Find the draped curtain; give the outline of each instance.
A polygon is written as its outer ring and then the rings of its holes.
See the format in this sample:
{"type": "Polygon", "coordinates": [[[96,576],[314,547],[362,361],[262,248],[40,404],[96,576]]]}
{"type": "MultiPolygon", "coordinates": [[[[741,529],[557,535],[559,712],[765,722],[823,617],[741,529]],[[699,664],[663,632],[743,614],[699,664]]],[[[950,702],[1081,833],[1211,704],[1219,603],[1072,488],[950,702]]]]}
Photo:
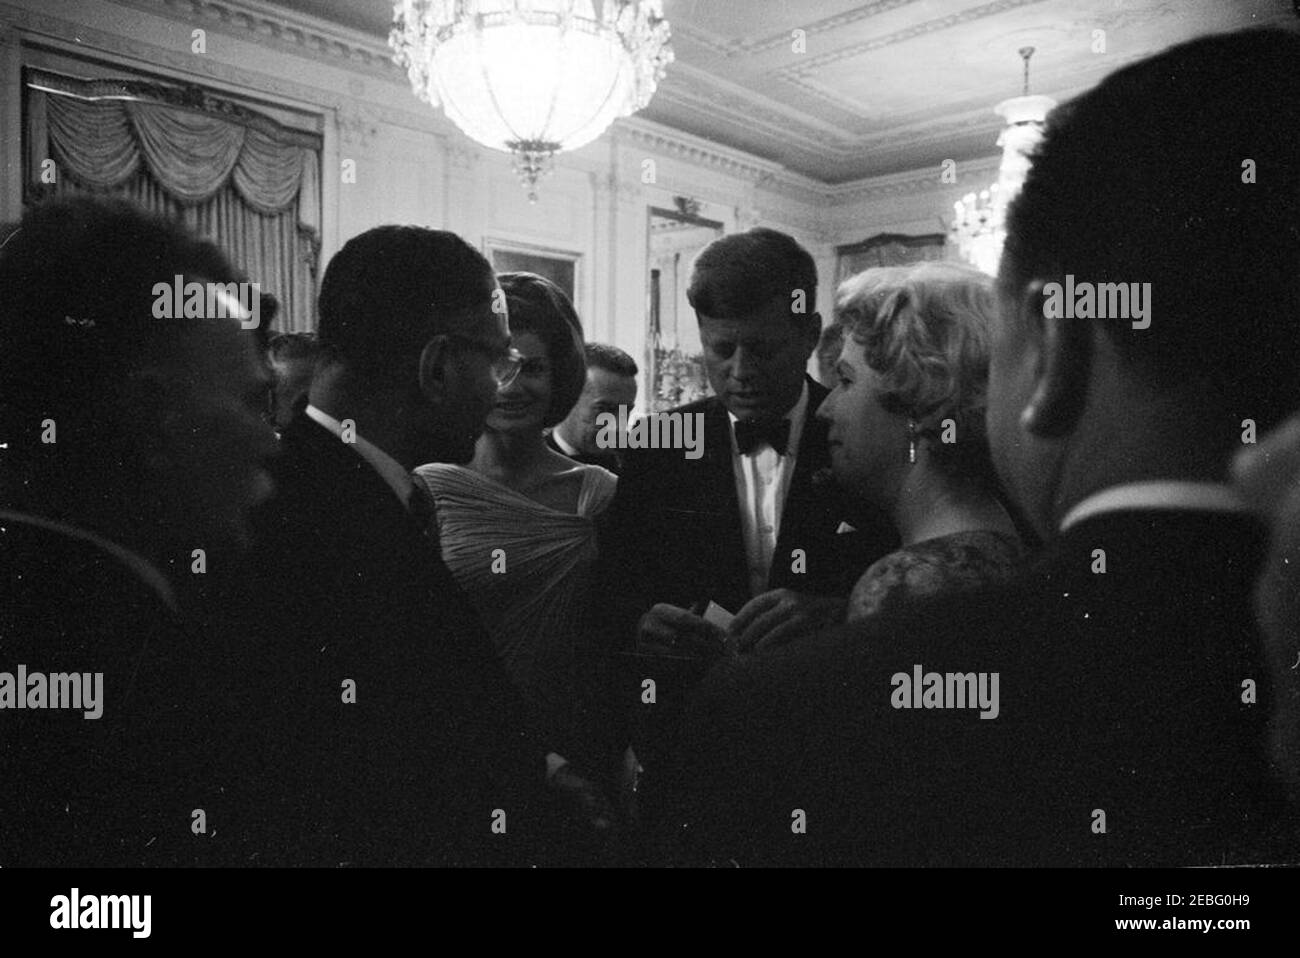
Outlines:
{"type": "Polygon", "coordinates": [[[283,127],[268,117],[243,111],[228,115],[133,99],[84,99],[28,87],[29,183],[46,183],[44,191],[108,193],[130,199],[150,211],[182,221],[192,231],[217,243],[262,291],[275,295],[281,304],[275,327],[288,332],[314,328],[314,302],[319,255],[320,201],[319,138],[283,127]],[[48,184],[47,158],[55,161],[54,184],[48,184]]]}

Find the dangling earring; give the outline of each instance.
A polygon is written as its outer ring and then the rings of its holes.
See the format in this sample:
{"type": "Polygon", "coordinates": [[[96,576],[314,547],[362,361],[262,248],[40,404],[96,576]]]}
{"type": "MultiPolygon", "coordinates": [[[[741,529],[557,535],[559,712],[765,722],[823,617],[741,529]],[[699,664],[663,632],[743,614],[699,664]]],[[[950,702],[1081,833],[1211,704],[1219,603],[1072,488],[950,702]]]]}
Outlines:
{"type": "Polygon", "coordinates": [[[909,419],[908,423],[909,439],[909,456],[908,458],[909,464],[915,464],[916,460],[916,435],[917,425],[915,420],[909,419]]]}

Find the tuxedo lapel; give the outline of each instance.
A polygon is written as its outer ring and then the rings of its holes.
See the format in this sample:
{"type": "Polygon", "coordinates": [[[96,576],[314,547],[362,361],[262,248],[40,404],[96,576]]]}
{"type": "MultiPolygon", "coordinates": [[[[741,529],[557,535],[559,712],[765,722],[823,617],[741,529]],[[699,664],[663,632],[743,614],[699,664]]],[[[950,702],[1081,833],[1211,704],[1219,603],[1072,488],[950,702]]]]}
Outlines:
{"type": "Polygon", "coordinates": [[[829,424],[824,420],[817,418],[815,413],[828,394],[827,390],[819,384],[808,379],[809,394],[800,443],[786,504],[787,512],[792,502],[798,507],[817,500],[818,496],[814,495],[813,477],[817,472],[830,466],[829,452],[827,445],[829,424]]]}
{"type": "Polygon", "coordinates": [[[828,423],[815,417],[815,412],[828,393],[824,387],[808,379],[808,401],[794,471],[782,510],[778,538],[769,575],[769,589],[785,585],[786,573],[791,564],[791,553],[796,549],[802,549],[806,556],[823,554],[822,543],[836,532],[827,525],[834,520],[833,495],[829,488],[814,487],[813,476],[830,465],[827,443],[828,423]]]}

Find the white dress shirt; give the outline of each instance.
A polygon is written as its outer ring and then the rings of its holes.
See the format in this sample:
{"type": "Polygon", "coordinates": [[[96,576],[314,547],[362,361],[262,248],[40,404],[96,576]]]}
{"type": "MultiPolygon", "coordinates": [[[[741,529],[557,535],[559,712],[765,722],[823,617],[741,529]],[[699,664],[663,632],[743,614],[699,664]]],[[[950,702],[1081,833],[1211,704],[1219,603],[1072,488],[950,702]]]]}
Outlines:
{"type": "MultiPolygon", "coordinates": [[[[354,441],[345,444],[350,446],[373,467],[399,498],[404,508],[409,508],[413,481],[405,468],[389,455],[354,432],[354,441]]],[[[342,435],[342,423],[313,405],[308,404],[305,409],[306,415],[341,439],[342,435]]]]}
{"type": "Polygon", "coordinates": [[[808,401],[808,387],[805,379],[799,399],[783,418],[792,422],[786,452],[781,456],[769,445],[765,444],[744,455],[739,452],[735,437],[735,426],[739,418],[730,413],[733,468],[739,504],[743,539],[746,552],[751,598],[765,591],[777,541],[785,502],[794,472],[808,401]]]}
{"type": "Polygon", "coordinates": [[[1117,511],[1162,509],[1192,511],[1210,511],[1228,513],[1244,513],[1249,510],[1229,486],[1218,483],[1168,480],[1136,482],[1118,485],[1097,492],[1076,503],[1065,515],[1060,524],[1060,532],[1096,515],[1117,511]]]}

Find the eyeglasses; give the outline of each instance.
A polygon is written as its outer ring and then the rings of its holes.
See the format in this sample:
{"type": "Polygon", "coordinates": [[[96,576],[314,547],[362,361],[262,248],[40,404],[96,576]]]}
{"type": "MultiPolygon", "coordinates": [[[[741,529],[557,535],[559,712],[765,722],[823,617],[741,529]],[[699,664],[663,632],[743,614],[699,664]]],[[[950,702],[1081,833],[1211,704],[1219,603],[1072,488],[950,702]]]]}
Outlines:
{"type": "Polygon", "coordinates": [[[473,350],[488,356],[490,363],[490,371],[499,388],[506,388],[517,378],[524,362],[524,356],[516,349],[510,346],[502,353],[495,348],[483,342],[465,335],[451,334],[449,338],[463,343],[473,350]]]}
{"type": "Polygon", "coordinates": [[[505,356],[500,356],[493,360],[491,367],[492,374],[497,383],[499,388],[506,388],[517,378],[525,362],[524,357],[517,349],[509,347],[505,356]]]}

